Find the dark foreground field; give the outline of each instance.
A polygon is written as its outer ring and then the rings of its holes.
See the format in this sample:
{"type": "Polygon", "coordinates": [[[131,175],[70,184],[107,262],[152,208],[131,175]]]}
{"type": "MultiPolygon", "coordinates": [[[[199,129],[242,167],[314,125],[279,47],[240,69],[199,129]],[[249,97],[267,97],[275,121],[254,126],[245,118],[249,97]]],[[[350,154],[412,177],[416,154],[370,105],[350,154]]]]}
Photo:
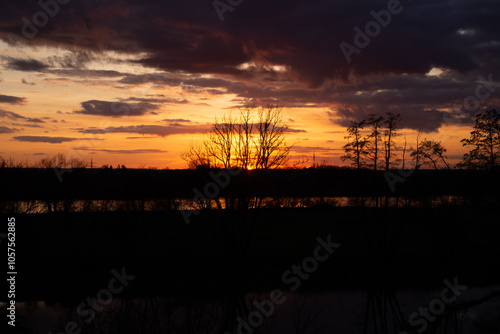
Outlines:
{"type": "Polygon", "coordinates": [[[327,261],[319,263],[318,270],[303,282],[300,290],[324,290],[342,288],[361,288],[373,285],[381,285],[394,288],[415,288],[440,285],[443,277],[458,277],[472,285],[499,284],[500,244],[498,240],[500,208],[494,206],[477,208],[393,208],[385,210],[373,208],[339,207],[314,209],[266,209],[235,212],[213,210],[199,213],[188,226],[179,212],[111,213],[58,213],[38,215],[17,215],[17,260],[20,274],[18,300],[78,301],[103,285],[108,278],[110,270],[124,268],[137,277],[126,291],[126,295],[143,297],[176,294],[221,294],[288,287],[282,281],[282,274],[294,264],[300,265],[304,259],[313,255],[319,237],[326,240],[330,234],[332,242],[341,244],[327,261]]]}
{"type": "MultiPolygon", "coordinates": [[[[326,333],[415,333],[500,333],[500,274],[497,270],[500,264],[498,174],[485,172],[447,171],[422,171],[407,177],[392,191],[384,175],[348,170],[279,171],[269,175],[244,172],[218,193],[220,197],[241,199],[264,197],[273,199],[266,208],[250,209],[237,205],[233,208],[182,212],[176,205],[192,201],[193,189],[202,189],[212,179],[207,171],[135,171],[75,170],[61,183],[50,170],[0,170],[0,177],[5,191],[1,200],[4,222],[11,216],[16,218],[16,302],[18,306],[18,333],[45,333],[51,332],[82,333],[326,333]],[[423,305],[439,307],[442,300],[451,300],[427,319],[424,315],[411,317],[423,305]],[[109,206],[80,206],[92,199],[99,200],[101,205],[117,199],[126,205],[111,210],[109,206]],[[351,206],[342,206],[338,200],[327,200],[336,196],[348,196],[351,206]],[[35,214],[26,203],[36,203],[44,209],[35,214]],[[143,203],[172,203],[163,208],[143,203]]],[[[7,294],[1,293],[0,301],[7,302],[7,294]]]]}

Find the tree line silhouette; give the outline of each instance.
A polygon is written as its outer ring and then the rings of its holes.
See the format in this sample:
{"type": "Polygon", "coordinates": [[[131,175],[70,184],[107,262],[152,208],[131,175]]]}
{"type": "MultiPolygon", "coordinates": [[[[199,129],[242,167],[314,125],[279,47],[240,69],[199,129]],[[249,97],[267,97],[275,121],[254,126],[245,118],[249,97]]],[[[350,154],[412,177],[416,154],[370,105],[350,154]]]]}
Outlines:
{"type": "MultiPolygon", "coordinates": [[[[231,111],[215,119],[211,129],[202,141],[191,145],[181,153],[181,158],[186,161],[188,169],[230,168],[253,169],[300,168],[305,161],[300,160],[289,166],[292,146],[287,143],[286,136],[289,128],[283,117],[283,106],[276,104],[271,104],[266,106],[247,105],[235,112],[231,111]]],[[[351,162],[350,167],[357,169],[387,170],[400,167],[418,169],[424,167],[442,168],[451,169],[450,165],[445,154],[447,150],[440,141],[425,138],[421,141],[422,131],[417,134],[416,147],[407,148],[407,141],[405,136],[404,146],[398,145],[395,140],[399,135],[401,115],[388,111],[384,116],[369,113],[367,119],[350,122],[345,138],[348,142],[342,147],[344,151],[341,160],[351,162]],[[408,151],[411,164],[407,162],[408,151]]],[[[494,109],[481,112],[476,115],[475,124],[469,138],[461,139],[462,146],[471,148],[454,168],[477,169],[496,169],[500,162],[500,113],[494,109]]],[[[63,153],[59,153],[52,157],[46,157],[32,164],[27,161],[16,161],[0,157],[0,168],[88,168],[90,164],[77,158],[67,159],[63,153]]],[[[99,168],[114,168],[105,164],[99,168]]],[[[124,169],[124,164],[116,167],[124,169]]]]}
{"type": "MultiPolygon", "coordinates": [[[[351,166],[358,169],[388,170],[400,165],[403,170],[408,166],[406,162],[407,144],[406,137],[404,147],[397,146],[393,138],[400,136],[398,126],[401,116],[388,111],[385,116],[374,114],[369,114],[367,119],[360,121],[352,121],[347,130],[347,137],[348,143],[343,146],[344,154],[340,159],[351,161],[351,166]],[[396,153],[397,151],[403,151],[400,158],[396,153]],[[401,165],[397,164],[401,161],[401,165]]],[[[474,127],[469,137],[460,140],[464,147],[471,147],[470,151],[464,154],[462,161],[455,166],[456,168],[479,169],[494,169],[498,166],[500,159],[500,115],[495,109],[477,113],[474,127]]],[[[409,148],[413,168],[418,169],[422,167],[433,167],[437,169],[443,167],[450,170],[450,166],[445,155],[447,150],[439,141],[425,138],[421,140],[422,133],[419,132],[416,139],[417,145],[409,148]]]]}

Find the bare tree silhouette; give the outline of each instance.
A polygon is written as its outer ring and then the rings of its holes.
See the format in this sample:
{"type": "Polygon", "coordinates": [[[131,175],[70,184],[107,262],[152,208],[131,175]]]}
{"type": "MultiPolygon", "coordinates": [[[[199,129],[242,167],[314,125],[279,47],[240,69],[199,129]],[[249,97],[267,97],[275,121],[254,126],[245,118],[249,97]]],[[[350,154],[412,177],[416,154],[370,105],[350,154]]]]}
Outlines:
{"type": "Polygon", "coordinates": [[[348,135],[344,138],[350,141],[343,146],[345,154],[341,157],[342,161],[351,160],[353,165],[359,170],[366,165],[366,164],[363,158],[366,153],[365,147],[367,143],[363,137],[361,132],[365,124],[365,121],[358,122],[352,121],[351,126],[347,128],[348,135]]]}
{"type": "Polygon", "coordinates": [[[441,143],[441,142],[434,140],[429,140],[428,141],[426,137],[423,141],[419,142],[417,148],[412,151],[410,155],[415,161],[416,165],[421,166],[431,166],[438,170],[441,161],[448,170],[450,167],[446,160],[447,158],[443,155],[447,151],[441,143]],[[420,160],[424,160],[421,164],[417,164],[420,160]]]}
{"type": "Polygon", "coordinates": [[[229,112],[216,119],[206,139],[204,139],[202,145],[192,145],[185,151],[181,155],[191,169],[203,167],[214,168],[270,169],[279,168],[285,165],[289,159],[289,154],[292,146],[287,144],[285,135],[289,127],[284,123],[282,106],[270,104],[264,107],[258,107],[254,105],[247,105],[236,112],[229,112]]]}
{"type": "Polygon", "coordinates": [[[456,166],[461,167],[476,169],[477,168],[481,169],[485,168],[494,169],[499,164],[500,156],[500,114],[494,109],[477,114],[474,129],[470,134],[470,137],[461,140],[462,146],[473,146],[474,148],[464,155],[461,163],[456,166]]]}

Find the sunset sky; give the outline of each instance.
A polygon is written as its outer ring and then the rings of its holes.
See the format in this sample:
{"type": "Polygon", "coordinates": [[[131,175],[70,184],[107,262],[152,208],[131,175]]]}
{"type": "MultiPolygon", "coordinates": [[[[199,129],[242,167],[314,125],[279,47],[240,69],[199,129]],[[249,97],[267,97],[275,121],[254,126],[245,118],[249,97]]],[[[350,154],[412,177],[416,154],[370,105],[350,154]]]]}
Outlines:
{"type": "Polygon", "coordinates": [[[459,142],[471,131],[476,113],[487,108],[498,108],[500,87],[500,4],[499,0],[413,1],[337,1],[185,0],[181,1],[133,0],[114,1],[43,0],[39,1],[3,1],[0,7],[0,157],[33,162],[60,153],[97,164],[123,164],[130,167],[186,168],[180,153],[203,136],[216,116],[250,102],[260,104],[281,103],[291,131],[287,135],[294,157],[308,157],[310,166],[314,152],[318,163],[340,164],[346,127],[351,121],[366,118],[369,113],[399,112],[402,118],[400,133],[406,135],[408,146],[414,145],[417,132],[424,131],[422,138],[441,140],[452,163],[456,163],[465,151],[459,142]]]}

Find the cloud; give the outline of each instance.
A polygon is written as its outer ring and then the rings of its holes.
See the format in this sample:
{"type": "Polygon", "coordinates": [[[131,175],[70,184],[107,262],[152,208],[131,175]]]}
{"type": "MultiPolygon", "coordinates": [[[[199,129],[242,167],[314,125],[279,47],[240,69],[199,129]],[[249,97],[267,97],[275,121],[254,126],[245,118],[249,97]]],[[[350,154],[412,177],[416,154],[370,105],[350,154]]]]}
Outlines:
{"type": "Polygon", "coordinates": [[[20,97],[5,95],[1,95],[0,93],[0,103],[19,104],[20,104],[24,103],[26,99],[24,97],[20,97]]]}
{"type": "Polygon", "coordinates": [[[301,129],[299,129],[287,128],[285,132],[290,133],[305,133],[308,131],[301,129]]]}
{"type": "Polygon", "coordinates": [[[26,127],[35,128],[43,128],[40,125],[36,124],[25,124],[15,123],[11,123],[11,125],[18,126],[26,127]]]}
{"type": "Polygon", "coordinates": [[[60,137],[38,136],[15,136],[17,137],[13,137],[13,139],[18,141],[25,142],[34,142],[49,143],[53,144],[67,142],[78,140],[78,138],[60,137]]]}
{"type": "Polygon", "coordinates": [[[23,84],[33,86],[37,84],[34,82],[29,82],[25,79],[23,77],[21,81],[22,83],[23,84]]]}
{"type": "Polygon", "coordinates": [[[171,123],[190,123],[193,121],[186,119],[165,119],[161,120],[163,121],[171,123]]]}
{"type": "Polygon", "coordinates": [[[5,127],[6,126],[0,126],[0,134],[4,134],[11,133],[19,131],[18,129],[5,127]]]}
{"type": "Polygon", "coordinates": [[[293,145],[291,149],[293,152],[301,154],[307,154],[320,153],[324,155],[336,156],[343,152],[343,149],[337,148],[331,148],[316,146],[309,146],[293,145]]]}
{"type": "MultiPolygon", "coordinates": [[[[169,71],[183,71],[187,73],[209,73],[248,77],[264,73],[272,78],[281,74],[274,66],[280,66],[297,79],[318,87],[326,79],[337,77],[348,78],[349,74],[369,75],[375,73],[426,73],[433,65],[465,72],[483,66],[481,58],[494,55],[500,48],[495,42],[500,30],[493,13],[497,13],[499,4],[493,1],[458,0],[451,2],[410,2],[402,4],[403,10],[400,14],[392,15],[390,24],[382,29],[348,64],[339,46],[343,42],[354,45],[355,27],[364,30],[366,23],[374,20],[370,12],[386,9],[387,1],[324,1],[306,2],[297,0],[277,1],[270,4],[262,0],[256,0],[225,13],[225,21],[221,23],[210,1],[197,0],[175,3],[150,0],[134,6],[125,1],[103,0],[97,5],[89,3],[70,3],[64,6],[65,14],[50,19],[51,29],[37,37],[36,44],[59,45],[86,51],[74,52],[72,56],[54,57],[53,62],[65,67],[79,67],[93,57],[92,51],[103,50],[122,52],[134,52],[144,55],[135,62],[169,71]],[[115,13],[128,13],[113,16],[105,15],[111,11],[115,13]],[[442,20],[445,13],[447,19],[444,25],[442,20]],[[470,34],[462,34],[465,28],[470,34]]],[[[5,23],[0,30],[2,39],[9,41],[8,33],[19,33],[20,27],[18,21],[25,13],[40,10],[34,2],[19,7],[11,6],[2,16],[5,23]]],[[[41,70],[45,65],[25,62],[21,69],[41,70]]]]}
{"type": "Polygon", "coordinates": [[[409,128],[428,133],[432,132],[436,132],[444,121],[443,118],[444,112],[433,109],[426,109],[419,106],[406,106],[405,108],[393,107],[385,107],[381,105],[377,105],[373,106],[350,106],[337,108],[335,112],[329,112],[330,120],[332,123],[346,127],[350,126],[351,120],[361,121],[367,119],[369,114],[377,114],[385,117],[386,112],[391,112],[402,115],[400,123],[398,124],[399,128],[409,128]]]}
{"type": "Polygon", "coordinates": [[[70,69],[53,69],[47,72],[61,76],[81,78],[94,77],[108,78],[121,77],[126,74],[116,71],[112,70],[94,70],[88,69],[72,68],[70,69]]]}
{"type": "Polygon", "coordinates": [[[137,137],[139,136],[135,136],[133,137],[127,137],[124,139],[155,139],[158,137],[154,136],[143,136],[137,137]]]}
{"type": "Polygon", "coordinates": [[[57,56],[55,55],[47,58],[46,61],[51,67],[74,68],[81,68],[93,60],[97,59],[99,57],[92,51],[86,51],[80,50],[72,49],[61,56],[57,56]]]}
{"type": "Polygon", "coordinates": [[[41,136],[32,136],[26,135],[28,136],[19,136],[13,137],[13,139],[18,141],[25,142],[34,142],[51,143],[53,144],[58,143],[69,142],[78,140],[85,141],[100,141],[104,140],[101,138],[79,138],[63,137],[41,136]]]}
{"type": "Polygon", "coordinates": [[[49,68],[49,65],[43,63],[35,59],[18,59],[10,57],[2,57],[7,63],[5,66],[6,68],[19,71],[32,72],[41,72],[49,68]]]}
{"type": "Polygon", "coordinates": [[[189,103],[189,101],[185,99],[181,99],[161,98],[146,98],[130,97],[125,100],[126,101],[134,101],[146,103],[153,103],[174,104],[184,104],[189,103]]]}
{"type": "Polygon", "coordinates": [[[26,118],[27,123],[28,122],[39,123],[45,123],[45,121],[44,121],[39,118],[26,118]]]}
{"type": "Polygon", "coordinates": [[[82,150],[96,152],[102,152],[112,154],[141,154],[160,153],[167,153],[168,151],[157,149],[141,149],[121,150],[100,149],[88,148],[82,148],[78,147],[72,149],[77,150],[82,150]]]}
{"type": "Polygon", "coordinates": [[[7,118],[13,120],[21,120],[32,123],[44,123],[46,122],[39,118],[29,118],[13,112],[2,110],[0,110],[0,117],[7,118]]]}
{"type": "Polygon", "coordinates": [[[0,110],[0,117],[3,117],[8,118],[12,120],[23,119],[25,119],[25,117],[13,112],[6,111],[2,110],[0,110]]]}
{"type": "Polygon", "coordinates": [[[153,125],[138,125],[134,126],[130,126],[110,127],[103,129],[89,128],[91,129],[82,129],[78,130],[82,133],[89,134],[118,133],[131,133],[145,135],[154,135],[163,137],[171,135],[182,134],[186,134],[203,133],[207,132],[211,128],[208,126],[185,126],[171,125],[167,126],[153,125]]]}
{"type": "MultiPolygon", "coordinates": [[[[62,55],[55,55],[41,59],[27,58],[19,58],[4,56],[0,58],[6,63],[5,67],[13,70],[29,72],[49,72],[63,75],[73,73],[83,74],[85,71],[84,67],[92,61],[103,57],[93,51],[89,51],[79,50],[73,47],[68,47],[66,52],[62,55]],[[71,70],[81,70],[81,72],[71,72],[71,70]]],[[[104,76],[114,76],[123,75],[116,71],[98,70],[87,70],[87,74],[101,75],[104,76]]]]}
{"type": "MultiPolygon", "coordinates": [[[[226,12],[227,17],[222,25],[218,19],[211,2],[198,0],[176,4],[147,1],[137,8],[128,7],[125,2],[107,0],[96,6],[80,6],[78,11],[69,3],[66,19],[54,17],[52,37],[60,37],[60,43],[76,43],[84,47],[97,45],[116,51],[123,51],[132,46],[148,54],[137,61],[145,65],[156,66],[171,71],[184,71],[190,73],[208,73],[246,75],[257,68],[264,69],[266,64],[276,64],[284,66],[301,79],[316,84],[333,75],[346,75],[352,71],[364,74],[391,71],[395,73],[426,73],[433,64],[461,70],[466,70],[478,65],[474,56],[482,51],[479,40],[493,40],[498,29],[489,13],[498,9],[497,3],[482,1],[481,6],[485,11],[476,10],[478,4],[465,0],[443,3],[407,3],[402,14],[394,15],[389,26],[381,31],[360,54],[356,54],[351,64],[347,63],[339,46],[341,42],[353,43],[355,26],[362,27],[373,18],[369,12],[385,9],[386,2],[353,1],[343,2],[318,1],[311,3],[296,0],[280,1],[269,4],[262,0],[257,0],[231,12],[226,12]],[[111,19],[102,12],[110,7],[135,13],[126,17],[128,25],[124,24],[123,17],[117,16],[111,19]],[[456,33],[463,27],[465,20],[469,29],[476,32],[474,38],[456,33]],[[120,38],[115,41],[107,40],[101,33],[106,30],[110,33],[120,33],[120,38]],[[78,23],[93,28],[86,31],[78,31],[86,37],[76,36],[78,23]],[[67,41],[62,40],[63,32],[74,32],[67,41]],[[442,25],[442,16],[437,13],[447,13],[447,25],[442,25]],[[238,65],[254,62],[247,71],[238,65]],[[258,15],[263,7],[267,15],[258,15]],[[429,5],[436,14],[429,15],[429,5]]],[[[481,47],[491,53],[491,48],[481,47]]]]}
{"type": "Polygon", "coordinates": [[[166,122],[171,126],[184,126],[186,125],[181,123],[190,123],[193,121],[186,119],[163,119],[162,121],[166,122]]]}
{"type": "Polygon", "coordinates": [[[81,114],[99,116],[115,117],[128,116],[140,116],[148,114],[155,114],[154,110],[158,110],[159,106],[148,102],[133,103],[119,102],[114,102],[95,100],[91,100],[80,103],[83,109],[72,111],[76,114],[81,114]]]}
{"type": "MultiPolygon", "coordinates": [[[[74,50],[66,55],[41,59],[27,59],[3,57],[5,68],[23,71],[63,71],[60,75],[116,77],[120,85],[140,85],[146,82],[179,87],[186,92],[198,92],[210,94],[235,94],[235,105],[241,105],[246,101],[266,103],[280,100],[288,107],[314,107],[331,108],[334,118],[344,124],[352,117],[362,117],[370,110],[398,110],[407,128],[435,131],[444,123],[444,112],[475,93],[478,75],[500,74],[500,27],[497,16],[500,9],[500,2],[488,0],[423,1],[401,1],[402,13],[392,15],[390,23],[374,36],[363,47],[355,45],[355,26],[364,31],[367,23],[375,20],[372,13],[387,9],[387,1],[327,1],[276,0],[271,3],[261,0],[247,2],[224,13],[224,22],[220,21],[211,1],[199,0],[172,2],[148,0],[133,4],[120,0],[104,0],[97,2],[70,2],[64,6],[65,14],[50,18],[50,25],[27,43],[33,46],[54,46],[74,50]],[[128,65],[141,65],[156,69],[156,74],[143,74],[95,71],[84,68],[90,61],[111,53],[127,54],[131,60],[118,59],[128,65]],[[341,42],[356,46],[359,52],[353,53],[349,64],[340,47],[341,42]],[[425,75],[433,68],[442,69],[442,75],[425,75]]],[[[23,1],[22,6],[8,5],[1,14],[0,38],[12,44],[8,33],[21,34],[20,17],[41,10],[35,1],[23,1]]],[[[116,60],[105,59],[108,64],[115,64],[116,60]]]]}

